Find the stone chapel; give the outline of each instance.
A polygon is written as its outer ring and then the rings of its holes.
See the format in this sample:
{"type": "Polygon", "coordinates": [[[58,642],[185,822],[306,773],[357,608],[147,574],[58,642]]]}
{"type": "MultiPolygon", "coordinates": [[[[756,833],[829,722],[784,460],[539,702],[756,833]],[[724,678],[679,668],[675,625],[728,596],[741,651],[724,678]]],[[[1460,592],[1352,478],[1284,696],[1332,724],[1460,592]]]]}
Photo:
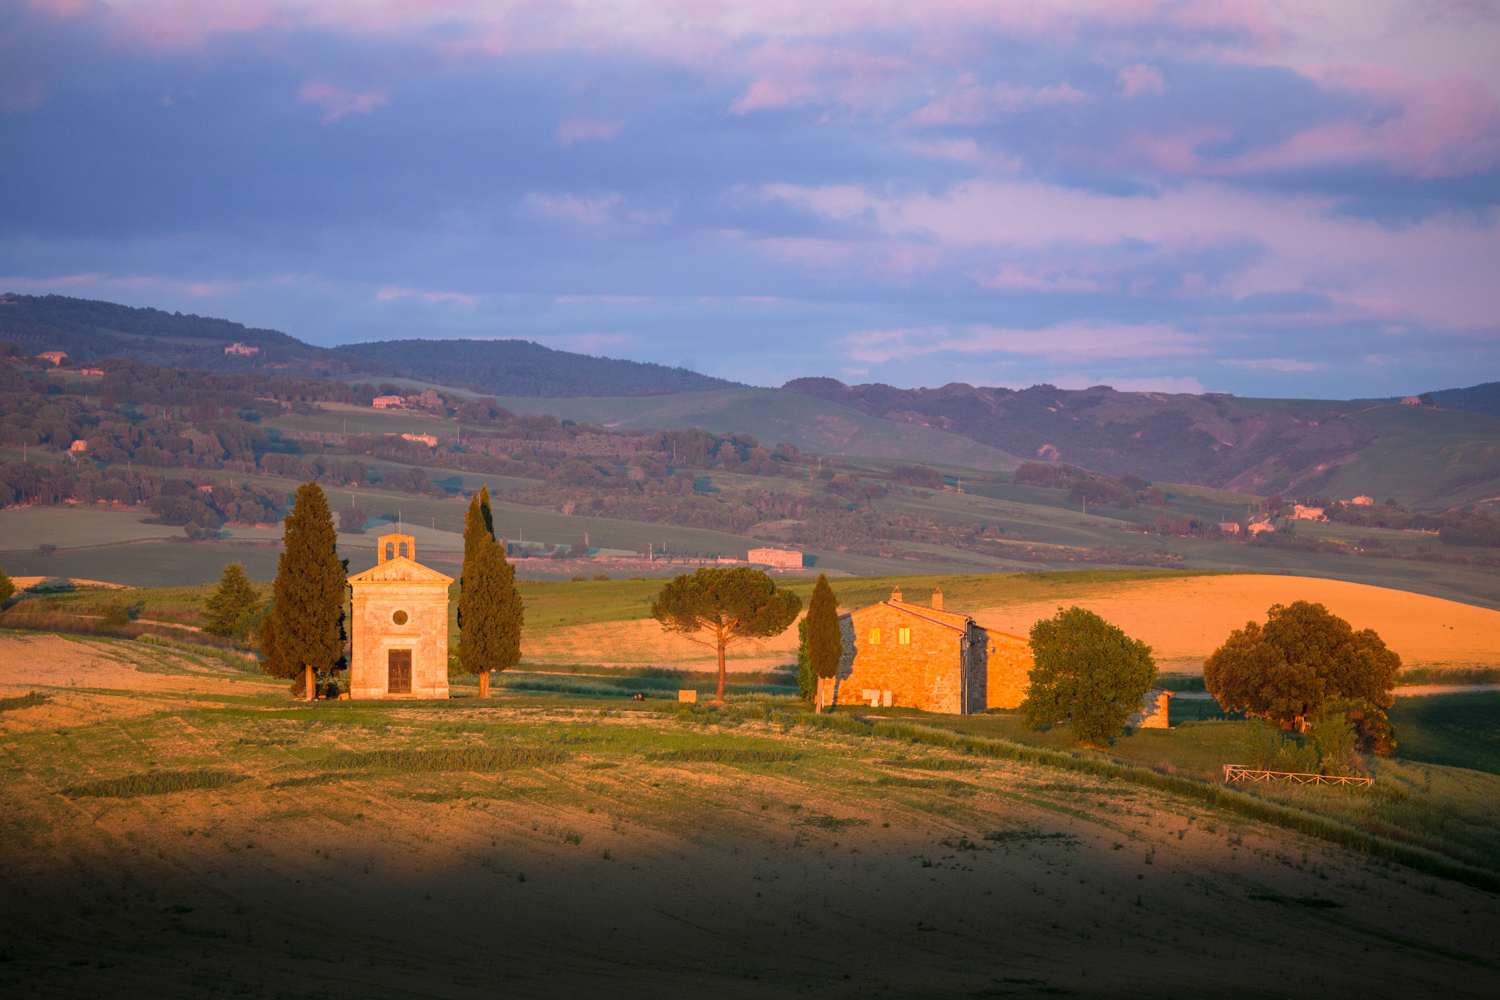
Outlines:
{"type": "Polygon", "coordinates": [[[454,579],[415,562],[415,537],[404,534],[388,534],[377,539],[377,566],[348,578],[352,593],[352,650],[349,685],[349,698],[448,698],[448,620],[449,588],[454,579]]]}

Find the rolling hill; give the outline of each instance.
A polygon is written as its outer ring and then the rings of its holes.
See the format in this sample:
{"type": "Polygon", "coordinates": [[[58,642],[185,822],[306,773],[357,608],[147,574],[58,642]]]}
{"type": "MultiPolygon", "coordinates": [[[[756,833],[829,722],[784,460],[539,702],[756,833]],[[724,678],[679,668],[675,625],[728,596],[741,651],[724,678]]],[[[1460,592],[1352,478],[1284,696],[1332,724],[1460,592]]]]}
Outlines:
{"type": "Polygon", "coordinates": [[[1250,399],[1221,394],[1199,395],[1119,392],[1105,385],[1070,391],[1043,384],[1020,390],[952,384],[935,389],[904,390],[881,384],[849,386],[832,379],[808,378],[787,383],[784,390],[823,399],[887,421],[947,431],[1031,460],[1061,461],[1112,474],[1136,473],[1150,479],[1190,483],[1259,495],[1327,493],[1346,498],[1359,493],[1398,498],[1402,503],[1448,506],[1488,498],[1500,490],[1500,418],[1479,412],[1406,406],[1380,401],[1250,399]]]}
{"type": "Polygon", "coordinates": [[[645,395],[728,388],[738,384],[683,368],[585,355],[551,349],[536,343],[517,339],[497,340],[446,340],[439,342],[416,339],[342,345],[341,350],[376,362],[391,372],[489,395],[549,397],[645,395]]]}

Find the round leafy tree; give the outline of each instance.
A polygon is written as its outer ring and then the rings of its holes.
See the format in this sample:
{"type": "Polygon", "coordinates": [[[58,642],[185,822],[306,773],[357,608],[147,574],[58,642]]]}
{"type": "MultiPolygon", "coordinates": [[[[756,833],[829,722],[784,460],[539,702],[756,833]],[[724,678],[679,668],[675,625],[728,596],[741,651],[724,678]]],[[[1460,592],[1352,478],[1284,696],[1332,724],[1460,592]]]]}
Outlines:
{"type": "Polygon", "coordinates": [[[1252,621],[1234,632],[1204,663],[1204,684],[1224,709],[1263,718],[1297,729],[1335,698],[1351,702],[1350,712],[1366,748],[1378,750],[1389,740],[1384,711],[1393,704],[1393,687],[1402,661],[1371,628],[1355,632],[1347,621],[1329,612],[1323,604],[1301,601],[1270,607],[1265,625],[1252,621]]]}
{"type": "Polygon", "coordinates": [[[15,591],[15,586],[13,581],[2,571],[0,571],[0,603],[9,600],[13,595],[15,591]]]}
{"type": "Polygon", "coordinates": [[[1098,743],[1116,736],[1139,707],[1157,674],[1150,647],[1126,634],[1091,611],[1076,606],[1036,623],[1029,633],[1033,662],[1027,696],[1021,707],[1027,726],[1039,729],[1067,721],[1077,743],[1098,743]]]}
{"type": "Polygon", "coordinates": [[[465,522],[465,559],[460,581],[458,620],[460,630],[459,659],[466,672],[479,677],[482,697],[488,697],[490,671],[503,671],[519,662],[521,636],[524,614],[523,603],[514,582],[515,574],[493,534],[493,520],[487,486],[473,496],[465,522]]]}
{"type": "Polygon", "coordinates": [[[779,589],[766,573],[746,567],[722,568],[704,567],[689,575],[679,575],[665,586],[652,603],[652,614],[665,630],[678,633],[691,640],[716,648],[718,656],[718,688],[713,704],[724,705],[725,669],[725,650],[734,642],[747,638],[768,638],[784,632],[796,619],[802,603],[795,593],[779,589]]]}
{"type": "Polygon", "coordinates": [[[316,482],[307,482],[298,489],[292,510],[284,520],[284,550],[279,558],[271,611],[261,628],[261,647],[265,657],[262,666],[272,676],[297,680],[292,689],[313,698],[317,673],[334,669],[342,659],[344,642],[343,611],[346,582],[345,565],[337,558],[335,526],[324,494],[316,482]]]}

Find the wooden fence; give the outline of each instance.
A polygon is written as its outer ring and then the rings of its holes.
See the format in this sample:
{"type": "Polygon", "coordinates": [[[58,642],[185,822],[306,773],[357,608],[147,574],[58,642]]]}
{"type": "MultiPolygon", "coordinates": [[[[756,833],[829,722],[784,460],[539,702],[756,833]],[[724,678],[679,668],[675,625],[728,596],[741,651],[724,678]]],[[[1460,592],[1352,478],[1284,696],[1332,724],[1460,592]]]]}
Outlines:
{"type": "Polygon", "coordinates": [[[1353,777],[1261,770],[1240,765],[1226,764],[1224,768],[1224,782],[1255,782],[1288,781],[1300,784],[1316,784],[1373,786],[1373,778],[1363,777],[1353,777]]]}

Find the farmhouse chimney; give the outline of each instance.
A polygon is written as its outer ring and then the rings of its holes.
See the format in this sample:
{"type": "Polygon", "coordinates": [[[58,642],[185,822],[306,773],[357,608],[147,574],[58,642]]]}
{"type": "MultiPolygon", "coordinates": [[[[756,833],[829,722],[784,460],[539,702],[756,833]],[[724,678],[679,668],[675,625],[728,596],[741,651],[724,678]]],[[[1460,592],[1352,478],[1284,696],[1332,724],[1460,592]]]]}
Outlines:
{"type": "Polygon", "coordinates": [[[902,593],[899,587],[893,589],[890,601],[899,603],[903,601],[902,593]]]}
{"type": "Polygon", "coordinates": [[[932,594],[931,601],[932,610],[943,611],[943,594],[940,588],[935,588],[932,594]]]}

